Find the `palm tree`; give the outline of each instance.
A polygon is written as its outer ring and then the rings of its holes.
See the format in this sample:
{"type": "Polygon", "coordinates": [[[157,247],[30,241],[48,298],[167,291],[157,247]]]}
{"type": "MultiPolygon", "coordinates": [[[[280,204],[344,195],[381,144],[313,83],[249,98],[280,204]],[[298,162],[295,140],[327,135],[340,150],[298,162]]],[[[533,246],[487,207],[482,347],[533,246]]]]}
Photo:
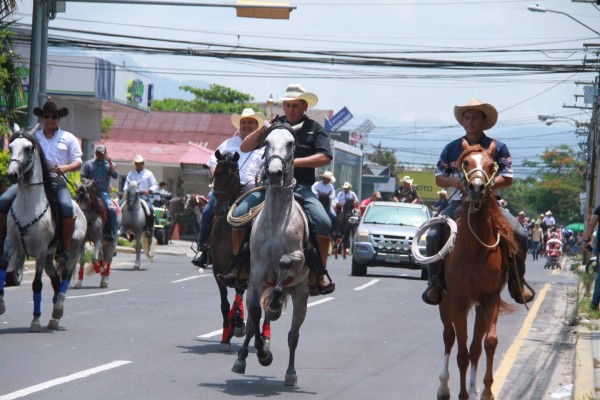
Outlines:
{"type": "Polygon", "coordinates": [[[1,21],[6,17],[12,14],[16,9],[16,0],[0,0],[0,21],[1,21]]]}

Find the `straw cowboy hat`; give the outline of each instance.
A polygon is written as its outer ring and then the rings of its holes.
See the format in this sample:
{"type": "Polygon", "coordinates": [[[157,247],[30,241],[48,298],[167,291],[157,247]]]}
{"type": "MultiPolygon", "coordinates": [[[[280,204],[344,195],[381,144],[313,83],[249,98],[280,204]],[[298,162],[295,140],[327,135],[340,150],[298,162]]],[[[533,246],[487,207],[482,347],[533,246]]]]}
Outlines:
{"type": "Polygon", "coordinates": [[[352,187],[352,185],[348,182],[344,182],[343,186],[341,187],[344,189],[348,189],[352,187]]]}
{"type": "Polygon", "coordinates": [[[382,197],[380,192],[378,191],[376,191],[372,193],[372,196],[376,197],[377,199],[381,199],[382,197]]]}
{"type": "Polygon", "coordinates": [[[547,216],[551,216],[554,214],[549,210],[544,214],[547,216]]]}
{"type": "Polygon", "coordinates": [[[438,191],[437,194],[440,195],[447,196],[447,191],[442,189],[443,190],[438,191]]]}
{"type": "Polygon", "coordinates": [[[39,117],[45,114],[57,114],[60,118],[67,116],[69,112],[67,108],[64,107],[59,110],[55,102],[51,101],[46,101],[41,109],[39,107],[35,107],[33,111],[34,115],[39,117]]]}
{"type": "Polygon", "coordinates": [[[518,215],[520,216],[521,215],[525,215],[524,211],[520,210],[522,211],[519,211],[518,215]]]}
{"type": "Polygon", "coordinates": [[[289,84],[284,95],[279,99],[283,101],[304,100],[308,104],[308,108],[313,108],[318,102],[318,97],[313,93],[307,92],[303,86],[299,84],[289,84]]]}
{"type": "Polygon", "coordinates": [[[137,154],[133,160],[134,163],[144,163],[145,161],[143,156],[138,154],[138,156],[137,154]]]}
{"type": "Polygon", "coordinates": [[[404,176],[403,178],[403,182],[405,182],[411,184],[412,184],[413,180],[410,176],[404,176]]]}
{"type": "Polygon", "coordinates": [[[489,129],[495,125],[497,121],[498,117],[498,113],[494,106],[490,104],[481,102],[481,101],[473,97],[466,105],[462,106],[455,105],[454,110],[454,114],[457,121],[462,125],[462,121],[463,113],[468,110],[477,110],[482,112],[487,118],[484,120],[482,129],[485,130],[489,129]]]}
{"type": "Polygon", "coordinates": [[[328,179],[332,182],[330,183],[335,183],[336,180],[335,177],[331,171],[325,171],[319,176],[322,178],[328,179]]]}
{"type": "Polygon", "coordinates": [[[252,118],[257,121],[259,126],[263,124],[265,117],[262,113],[256,112],[251,108],[245,108],[241,114],[232,114],[231,121],[234,126],[239,129],[241,120],[245,118],[252,118]]]}

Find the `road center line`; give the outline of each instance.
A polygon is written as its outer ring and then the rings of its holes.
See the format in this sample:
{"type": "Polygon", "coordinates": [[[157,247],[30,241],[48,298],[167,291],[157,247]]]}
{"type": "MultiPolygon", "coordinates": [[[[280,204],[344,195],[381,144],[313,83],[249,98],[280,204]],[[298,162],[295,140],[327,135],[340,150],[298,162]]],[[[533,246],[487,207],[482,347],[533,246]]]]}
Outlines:
{"type": "Polygon", "coordinates": [[[335,299],[335,297],[327,297],[320,300],[315,301],[311,303],[307,304],[307,307],[310,307],[316,305],[322,304],[324,303],[335,299]]]}
{"type": "Polygon", "coordinates": [[[171,281],[171,283],[178,283],[186,281],[191,280],[198,278],[202,278],[211,276],[213,275],[198,275],[185,278],[184,278],[177,280],[171,281]]]}
{"type": "Polygon", "coordinates": [[[503,358],[500,365],[494,374],[493,394],[497,399],[505,382],[509,372],[517,358],[519,351],[523,345],[524,341],[532,327],[533,322],[538,313],[542,303],[551,285],[550,283],[546,283],[542,289],[537,295],[537,299],[531,308],[516,338],[503,358]]]}
{"type": "Polygon", "coordinates": [[[121,289],[117,290],[109,291],[97,293],[84,295],[68,296],[67,297],[68,299],[79,298],[91,297],[102,296],[110,294],[113,294],[128,291],[131,289],[121,289]]]}
{"type": "Polygon", "coordinates": [[[63,377],[55,379],[7,394],[0,396],[0,400],[11,400],[20,398],[55,386],[86,377],[131,363],[131,361],[118,360],[97,367],[85,370],[63,377]]]}
{"type": "Polygon", "coordinates": [[[374,279],[365,284],[360,286],[353,289],[355,291],[359,291],[375,284],[381,280],[378,279],[374,279]]]}

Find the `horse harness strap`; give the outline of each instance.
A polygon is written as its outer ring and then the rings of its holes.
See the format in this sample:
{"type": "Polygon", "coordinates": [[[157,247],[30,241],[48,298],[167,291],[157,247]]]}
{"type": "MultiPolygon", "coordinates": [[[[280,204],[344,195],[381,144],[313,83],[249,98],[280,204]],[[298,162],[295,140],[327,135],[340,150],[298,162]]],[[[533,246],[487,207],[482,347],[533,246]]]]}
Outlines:
{"type": "Polygon", "coordinates": [[[29,255],[26,248],[25,241],[24,237],[28,228],[40,220],[44,215],[47,211],[50,205],[47,201],[46,206],[40,215],[39,215],[27,224],[23,226],[21,225],[14,212],[13,207],[10,208],[10,212],[19,230],[20,234],[21,247],[21,251],[27,258],[29,255]]]}

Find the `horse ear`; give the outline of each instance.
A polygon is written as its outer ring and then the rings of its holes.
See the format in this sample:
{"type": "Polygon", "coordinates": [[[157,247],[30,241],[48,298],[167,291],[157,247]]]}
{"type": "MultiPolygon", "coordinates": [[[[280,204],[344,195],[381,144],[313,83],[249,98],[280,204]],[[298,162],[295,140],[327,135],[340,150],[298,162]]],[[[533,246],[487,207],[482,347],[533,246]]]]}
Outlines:
{"type": "Polygon", "coordinates": [[[496,151],[496,141],[494,138],[491,143],[487,150],[490,154],[493,157],[496,151]]]}
{"type": "Polygon", "coordinates": [[[462,149],[465,150],[469,145],[466,139],[464,137],[461,142],[462,149]]]}
{"type": "Polygon", "coordinates": [[[240,156],[238,152],[236,151],[235,153],[234,151],[233,160],[237,162],[239,160],[240,156]]]}
{"type": "Polygon", "coordinates": [[[215,157],[219,160],[223,159],[222,158],[222,155],[220,151],[217,149],[215,152],[215,157]]]}
{"type": "Polygon", "coordinates": [[[292,126],[292,129],[294,133],[297,133],[302,127],[304,123],[304,121],[302,121],[302,122],[296,125],[292,126]]]}

